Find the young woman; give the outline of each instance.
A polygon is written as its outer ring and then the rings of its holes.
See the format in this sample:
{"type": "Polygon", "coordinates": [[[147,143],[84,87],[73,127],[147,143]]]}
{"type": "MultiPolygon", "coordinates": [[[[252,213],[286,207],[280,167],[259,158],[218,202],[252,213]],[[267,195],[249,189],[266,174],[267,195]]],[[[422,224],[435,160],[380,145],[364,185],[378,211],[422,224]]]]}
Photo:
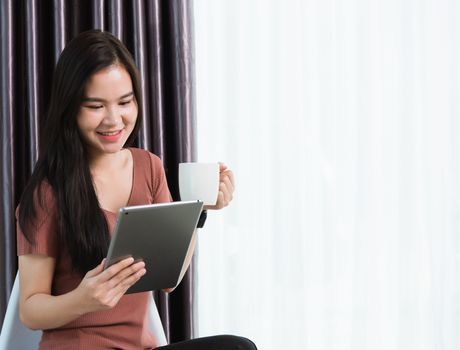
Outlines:
{"type": "MultiPolygon", "coordinates": [[[[71,41],[61,54],[53,78],[50,104],[44,128],[42,149],[32,176],[23,194],[18,211],[18,227],[17,231],[20,285],[20,317],[24,324],[33,329],[43,329],[43,335],[39,349],[148,349],[156,347],[156,341],[147,328],[147,314],[151,293],[139,293],[124,295],[128,288],[138,281],[146,272],[143,262],[134,263],[132,258],[126,259],[104,270],[103,263],[118,210],[121,206],[165,202],[172,200],[160,158],[144,150],[129,148],[136,136],[140,125],[140,93],[137,69],[129,52],[118,39],[106,32],[90,31],[81,34],[71,41]]],[[[248,339],[229,336],[216,336],[169,345],[164,349],[256,349],[248,339]]],[[[231,201],[234,186],[232,171],[221,165],[220,190],[217,205],[211,209],[222,209],[231,201]]]]}

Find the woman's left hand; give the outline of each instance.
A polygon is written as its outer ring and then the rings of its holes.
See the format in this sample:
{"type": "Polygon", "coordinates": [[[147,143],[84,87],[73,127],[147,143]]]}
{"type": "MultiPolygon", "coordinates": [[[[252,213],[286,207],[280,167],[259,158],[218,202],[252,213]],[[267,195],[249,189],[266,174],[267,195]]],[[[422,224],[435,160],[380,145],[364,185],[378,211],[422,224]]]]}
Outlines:
{"type": "Polygon", "coordinates": [[[234,175],[232,171],[223,163],[219,163],[220,167],[220,176],[219,191],[217,200],[216,204],[211,206],[209,205],[205,206],[204,209],[208,209],[215,210],[221,209],[225,207],[230,203],[233,198],[234,186],[234,175]]]}

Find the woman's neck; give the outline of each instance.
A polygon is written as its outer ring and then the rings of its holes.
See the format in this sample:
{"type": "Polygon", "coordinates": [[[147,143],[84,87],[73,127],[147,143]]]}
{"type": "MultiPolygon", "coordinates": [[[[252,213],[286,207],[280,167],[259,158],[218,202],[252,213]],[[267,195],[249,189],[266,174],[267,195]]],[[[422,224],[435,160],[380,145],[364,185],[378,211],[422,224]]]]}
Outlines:
{"type": "Polygon", "coordinates": [[[126,156],[125,149],[121,149],[121,150],[115,153],[108,153],[90,154],[88,158],[90,170],[93,176],[100,174],[106,173],[118,169],[124,165],[126,161],[126,156]]]}

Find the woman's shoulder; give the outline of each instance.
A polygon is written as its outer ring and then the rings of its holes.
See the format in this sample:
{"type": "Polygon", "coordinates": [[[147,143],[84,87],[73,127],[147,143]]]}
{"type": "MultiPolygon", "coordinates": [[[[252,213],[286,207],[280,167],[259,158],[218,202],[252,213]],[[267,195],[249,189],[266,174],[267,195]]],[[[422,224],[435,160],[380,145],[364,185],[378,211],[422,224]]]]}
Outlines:
{"type": "Polygon", "coordinates": [[[39,194],[45,197],[50,199],[53,198],[54,200],[54,190],[52,186],[49,182],[49,181],[45,179],[39,184],[36,190],[39,194]]]}
{"type": "MultiPolygon", "coordinates": [[[[31,207],[33,207],[35,212],[45,213],[49,213],[55,210],[56,201],[54,191],[51,185],[47,180],[43,180],[42,182],[35,187],[29,189],[32,191],[30,199],[31,203],[31,207]]],[[[23,204],[24,194],[20,202],[17,206],[15,211],[15,215],[16,219],[19,219],[19,212],[23,204]]]]}
{"type": "MultiPolygon", "coordinates": [[[[41,208],[45,210],[54,209],[56,198],[55,200],[55,195],[54,190],[52,186],[49,181],[45,179],[40,182],[35,188],[31,188],[32,192],[32,198],[35,209],[41,208]]],[[[17,209],[19,209],[21,203],[19,203],[17,209]]]]}
{"type": "Polygon", "coordinates": [[[147,163],[155,168],[161,168],[162,166],[162,162],[160,158],[158,156],[151,152],[147,150],[139,148],[131,147],[128,149],[132,152],[134,164],[138,166],[143,164],[147,165],[147,163]]]}
{"type": "Polygon", "coordinates": [[[50,213],[56,211],[56,199],[55,192],[51,184],[47,180],[43,180],[37,187],[34,192],[34,198],[35,208],[39,210],[41,209],[46,212],[50,213]]]}
{"type": "Polygon", "coordinates": [[[40,254],[53,257],[57,257],[59,251],[57,233],[57,216],[56,197],[53,189],[51,185],[48,181],[44,180],[33,189],[33,195],[29,204],[21,202],[16,210],[17,226],[17,255],[34,254],[40,254]],[[22,215],[28,218],[21,222],[19,212],[21,209],[25,210],[22,215]]]}

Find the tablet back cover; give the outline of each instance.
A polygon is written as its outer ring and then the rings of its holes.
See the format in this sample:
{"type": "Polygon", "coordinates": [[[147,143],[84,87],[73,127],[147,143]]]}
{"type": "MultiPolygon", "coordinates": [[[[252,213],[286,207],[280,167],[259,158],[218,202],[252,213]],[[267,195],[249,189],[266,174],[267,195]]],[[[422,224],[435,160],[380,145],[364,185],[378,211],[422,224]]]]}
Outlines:
{"type": "Polygon", "coordinates": [[[202,202],[193,201],[191,202],[174,202],[121,208],[118,215],[117,221],[111,241],[107,257],[107,267],[123,259],[131,256],[136,260],[144,260],[146,267],[146,274],[126,292],[131,293],[171,288],[177,285],[187,252],[203,206],[202,202]]]}

